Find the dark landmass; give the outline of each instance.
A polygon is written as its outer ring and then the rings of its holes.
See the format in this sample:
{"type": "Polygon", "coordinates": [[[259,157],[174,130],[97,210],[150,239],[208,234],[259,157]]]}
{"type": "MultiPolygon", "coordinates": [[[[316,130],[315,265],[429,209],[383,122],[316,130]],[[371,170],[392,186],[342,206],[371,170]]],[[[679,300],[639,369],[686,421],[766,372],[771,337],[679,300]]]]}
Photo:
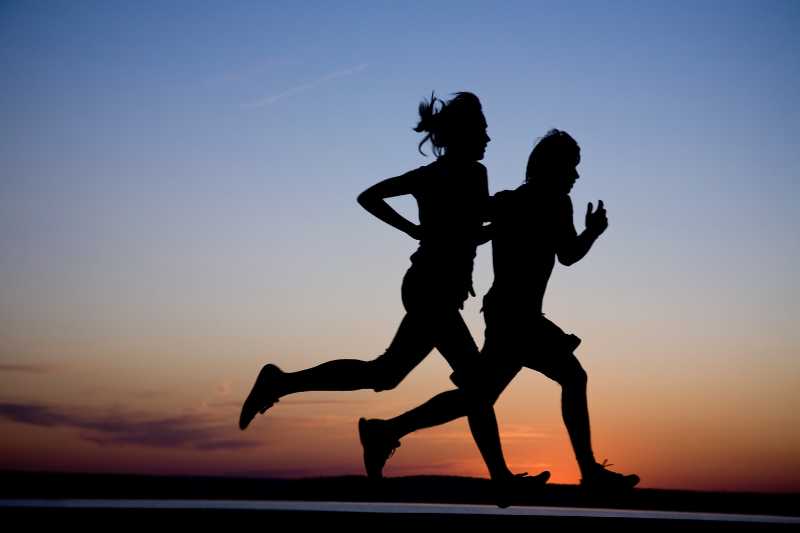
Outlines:
{"type": "Polygon", "coordinates": [[[800,510],[800,494],[775,494],[700,492],[652,489],[637,489],[623,494],[589,493],[573,485],[547,485],[539,488],[524,484],[506,501],[513,507],[487,515],[475,507],[460,509],[456,515],[442,510],[440,506],[416,506],[414,512],[403,512],[384,506],[356,508],[344,503],[337,507],[323,502],[367,502],[433,504],[496,504],[496,491],[488,479],[438,476],[420,476],[389,478],[375,482],[360,475],[311,479],[271,479],[216,477],[177,477],[133,475],[0,472],[0,514],[5,523],[23,524],[26,530],[76,530],[87,532],[116,530],[149,530],[226,531],[243,527],[282,531],[400,533],[445,530],[464,532],[598,531],[631,532],[694,532],[797,531],[800,510]],[[648,515],[635,517],[636,510],[739,514],[737,521],[718,515],[669,517],[648,515]],[[536,515],[517,515],[513,506],[535,506],[536,515]],[[170,500],[199,500],[197,509],[186,504],[170,507],[170,500]],[[569,508],[595,508],[597,513],[578,509],[569,514],[569,508]],[[600,509],[620,509],[614,517],[600,509]],[[68,502],[62,500],[82,500],[84,506],[68,502]],[[138,507],[131,500],[149,500],[138,507]],[[303,502],[321,502],[318,507],[303,502]],[[231,500],[244,500],[233,505],[231,500]]]}
{"type": "MultiPolygon", "coordinates": [[[[445,476],[422,476],[396,477],[375,481],[359,476],[295,479],[276,479],[213,477],[181,477],[105,474],[40,473],[27,472],[0,472],[0,499],[198,499],[221,500],[278,500],[476,504],[495,504],[495,491],[489,479],[445,476]]],[[[548,484],[541,488],[520,484],[521,490],[509,500],[512,505],[601,508],[800,516],[800,493],[775,493],[709,492],[656,489],[638,489],[622,493],[590,493],[575,485],[548,484]]]]}

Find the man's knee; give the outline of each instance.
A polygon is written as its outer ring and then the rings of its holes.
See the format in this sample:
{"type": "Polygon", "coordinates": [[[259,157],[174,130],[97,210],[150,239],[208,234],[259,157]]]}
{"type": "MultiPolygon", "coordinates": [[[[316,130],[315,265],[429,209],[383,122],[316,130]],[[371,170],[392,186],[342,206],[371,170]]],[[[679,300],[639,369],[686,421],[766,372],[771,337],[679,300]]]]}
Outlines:
{"type": "Polygon", "coordinates": [[[461,389],[462,397],[471,411],[477,411],[479,412],[492,409],[500,394],[495,394],[493,391],[486,387],[472,387],[465,389],[461,389]]]}
{"type": "Polygon", "coordinates": [[[508,382],[501,376],[496,375],[491,372],[486,371],[482,373],[479,369],[472,369],[470,372],[463,369],[459,371],[452,372],[450,379],[457,386],[462,398],[468,405],[480,408],[487,407],[491,408],[496,402],[508,382]]]}

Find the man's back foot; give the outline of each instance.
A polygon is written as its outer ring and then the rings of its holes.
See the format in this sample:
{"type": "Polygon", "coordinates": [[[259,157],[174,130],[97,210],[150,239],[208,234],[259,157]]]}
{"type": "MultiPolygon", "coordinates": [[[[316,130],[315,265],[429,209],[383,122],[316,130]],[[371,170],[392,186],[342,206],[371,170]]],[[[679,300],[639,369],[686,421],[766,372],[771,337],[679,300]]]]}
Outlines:
{"type": "Polygon", "coordinates": [[[389,434],[387,430],[385,421],[377,419],[370,419],[360,418],[358,425],[359,436],[363,449],[363,457],[365,469],[369,479],[381,479],[383,467],[388,459],[393,455],[396,448],[400,446],[400,442],[389,434]]]}
{"type": "Polygon", "coordinates": [[[581,487],[591,490],[629,490],[636,486],[640,480],[639,476],[634,474],[623,474],[612,471],[608,469],[608,465],[605,460],[602,464],[598,463],[585,474],[581,480],[581,487]]]}
{"type": "Polygon", "coordinates": [[[280,395],[278,388],[278,383],[284,373],[275,365],[271,364],[267,364],[261,370],[252,389],[244,403],[240,414],[239,425],[241,430],[246,429],[257,413],[263,413],[279,401],[280,395]]]}

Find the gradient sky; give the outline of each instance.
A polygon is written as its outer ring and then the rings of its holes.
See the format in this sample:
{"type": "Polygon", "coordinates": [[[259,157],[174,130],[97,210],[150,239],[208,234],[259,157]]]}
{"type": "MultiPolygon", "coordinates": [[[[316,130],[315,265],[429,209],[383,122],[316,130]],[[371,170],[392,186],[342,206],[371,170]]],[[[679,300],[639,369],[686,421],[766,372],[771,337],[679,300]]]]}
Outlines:
{"type": "MultiPolygon", "coordinates": [[[[642,486],[699,489],[800,491],[800,295],[796,274],[800,271],[800,155],[793,131],[800,123],[800,5],[796,2],[527,2],[90,2],[2,3],[0,9],[0,373],[0,469],[293,476],[361,473],[358,416],[392,416],[449,387],[447,364],[435,352],[395,390],[388,392],[311,393],[287,398],[243,434],[236,427],[239,407],[264,361],[292,371],[340,356],[372,358],[385,349],[403,313],[398,290],[415,242],[366,214],[354,198],[372,183],[430,162],[416,151],[416,107],[431,92],[473,91],[482,99],[492,139],[485,158],[492,192],[519,185],[531,145],[552,126],[567,130],[582,144],[581,178],[572,193],[579,230],[587,201],[605,200],[611,225],[584,262],[555,272],[544,304],[549,317],[584,339],[578,355],[587,371],[596,455],[642,477],[642,486]]],[[[525,370],[497,405],[507,458],[514,471],[551,469],[554,482],[575,483],[579,476],[560,417],[558,385],[525,370]]],[[[387,475],[430,473],[487,475],[463,420],[408,437],[386,469],[387,475]]],[[[481,295],[491,284],[490,249],[480,249],[474,286],[481,295]]],[[[463,312],[478,342],[483,339],[479,300],[472,299],[463,312]]],[[[393,205],[416,218],[414,201],[400,198],[393,205]]]]}

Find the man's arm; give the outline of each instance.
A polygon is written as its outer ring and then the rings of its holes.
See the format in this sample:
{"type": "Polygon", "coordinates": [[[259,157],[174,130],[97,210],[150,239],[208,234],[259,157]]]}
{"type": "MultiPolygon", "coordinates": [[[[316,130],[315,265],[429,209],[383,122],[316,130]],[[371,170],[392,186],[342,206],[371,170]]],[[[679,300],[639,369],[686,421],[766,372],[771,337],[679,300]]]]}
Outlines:
{"type": "Polygon", "coordinates": [[[482,192],[486,200],[483,209],[483,224],[479,231],[477,243],[479,245],[485,244],[493,238],[493,223],[496,206],[496,197],[489,194],[488,185],[488,178],[486,170],[482,164],[478,163],[480,170],[480,176],[482,192]]]}
{"type": "Polygon", "coordinates": [[[564,233],[557,250],[558,261],[567,267],[579,261],[586,255],[597,238],[605,231],[608,226],[607,214],[602,200],[600,200],[596,211],[592,212],[592,203],[587,204],[587,211],[585,219],[586,228],[580,235],[576,234],[572,220],[571,202],[569,211],[570,217],[568,230],[564,233]]]}
{"type": "Polygon", "coordinates": [[[478,238],[478,245],[484,244],[493,238],[494,229],[494,222],[497,200],[497,196],[489,196],[486,205],[486,211],[484,223],[479,231],[478,238]]]}
{"type": "Polygon", "coordinates": [[[493,223],[488,223],[490,224],[483,225],[479,231],[478,239],[477,243],[480,245],[484,244],[490,241],[493,237],[494,226],[493,223]]]}
{"type": "Polygon", "coordinates": [[[495,229],[497,224],[496,220],[498,216],[504,209],[508,209],[509,195],[509,191],[504,190],[488,197],[486,211],[486,223],[480,228],[478,239],[478,244],[482,245],[494,238],[495,229]]]}

